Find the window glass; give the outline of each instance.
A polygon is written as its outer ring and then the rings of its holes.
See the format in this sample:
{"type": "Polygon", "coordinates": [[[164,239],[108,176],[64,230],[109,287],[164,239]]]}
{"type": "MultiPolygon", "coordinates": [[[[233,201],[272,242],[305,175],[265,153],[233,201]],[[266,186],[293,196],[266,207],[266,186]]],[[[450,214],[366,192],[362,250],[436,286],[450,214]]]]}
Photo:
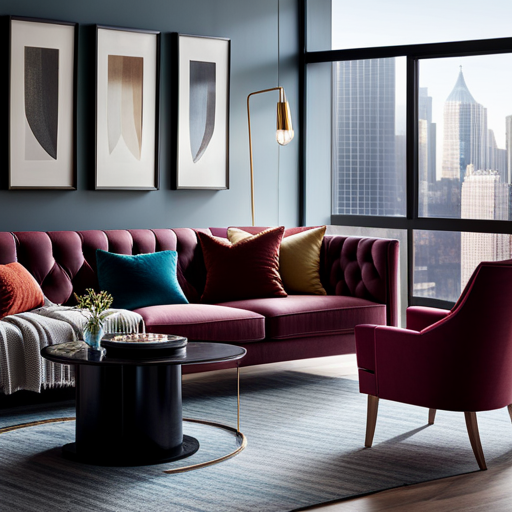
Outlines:
{"type": "Polygon", "coordinates": [[[406,116],[405,95],[405,57],[347,61],[333,63],[332,169],[333,173],[333,213],[343,215],[406,216],[405,188],[406,154],[405,120],[406,116]]]}
{"type": "MultiPolygon", "coordinates": [[[[316,47],[307,50],[319,50],[375,47],[457,41],[506,37],[511,37],[510,22],[512,15],[512,3],[508,0],[489,0],[485,3],[478,0],[433,0],[423,3],[407,0],[360,0],[356,2],[349,0],[332,0],[332,32],[331,49],[327,46],[320,48],[320,40],[316,39],[316,47]]],[[[324,12],[316,6],[316,0],[308,0],[309,18],[326,16],[324,12]]]]}
{"type": "Polygon", "coordinates": [[[418,152],[419,216],[475,219],[506,220],[510,219],[510,189],[512,166],[510,159],[512,155],[512,96],[509,85],[512,81],[512,54],[507,54],[421,60],[419,64],[420,85],[418,107],[418,152]]]}
{"type": "Polygon", "coordinates": [[[414,230],[414,255],[413,296],[418,297],[424,297],[454,302],[457,300],[476,267],[482,261],[497,261],[511,258],[512,236],[507,234],[491,233],[460,232],[414,230]]]}

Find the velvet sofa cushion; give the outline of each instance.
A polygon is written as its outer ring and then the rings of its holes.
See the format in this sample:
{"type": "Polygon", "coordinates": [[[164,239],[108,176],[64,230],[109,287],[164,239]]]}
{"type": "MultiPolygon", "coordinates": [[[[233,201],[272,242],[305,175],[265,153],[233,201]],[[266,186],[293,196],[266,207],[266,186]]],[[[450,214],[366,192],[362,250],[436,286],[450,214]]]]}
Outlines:
{"type": "Polygon", "coordinates": [[[233,342],[251,342],[265,339],[265,318],[260,314],[237,308],[229,308],[215,305],[201,304],[188,304],[186,305],[168,305],[154,306],[136,309],[135,312],[141,314],[145,322],[147,332],[179,335],[187,337],[189,340],[204,341],[233,342]]]}
{"type": "Polygon", "coordinates": [[[197,233],[202,248],[207,272],[205,288],[201,299],[202,303],[214,303],[232,300],[238,300],[267,297],[286,297],[279,271],[279,248],[285,227],[279,227],[265,230],[250,238],[231,244],[228,240],[211,236],[202,232],[197,233]]]}
{"type": "Polygon", "coordinates": [[[25,312],[44,305],[44,295],[39,285],[31,274],[18,262],[15,262],[4,265],[0,265],[0,318],[10,315],[25,312]]]}
{"type": "Polygon", "coordinates": [[[386,318],[386,306],[364,299],[346,296],[327,296],[291,295],[285,298],[259,299],[225,302],[219,305],[247,310],[263,315],[266,319],[266,339],[284,339],[310,336],[352,333],[356,325],[366,323],[385,324],[386,318]]]}
{"type": "Polygon", "coordinates": [[[123,309],[134,309],[142,307],[164,304],[187,304],[188,302],[179,285],[176,272],[177,266],[177,251],[162,251],[154,253],[135,255],[116,254],[101,250],[97,250],[96,254],[97,262],[97,272],[100,289],[108,291],[112,295],[114,300],[112,307],[123,309]]]}
{"type": "MultiPolygon", "coordinates": [[[[297,232],[290,232],[286,230],[280,246],[279,263],[279,270],[285,290],[289,293],[327,295],[320,279],[320,257],[323,238],[326,230],[326,225],[297,232]]],[[[227,233],[229,240],[233,243],[255,236],[248,232],[237,228],[228,228],[227,233]]]]}

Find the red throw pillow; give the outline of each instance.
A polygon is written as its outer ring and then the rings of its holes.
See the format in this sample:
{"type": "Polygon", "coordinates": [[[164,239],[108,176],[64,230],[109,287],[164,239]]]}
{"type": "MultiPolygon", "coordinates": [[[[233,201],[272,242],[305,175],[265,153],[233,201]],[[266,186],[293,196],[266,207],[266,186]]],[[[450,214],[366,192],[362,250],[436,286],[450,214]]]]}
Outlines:
{"type": "Polygon", "coordinates": [[[44,305],[44,295],[39,285],[33,277],[20,263],[15,262],[5,265],[0,265],[0,318],[10,315],[25,312],[44,305]]]}
{"type": "Polygon", "coordinates": [[[205,289],[201,298],[201,302],[216,303],[238,300],[273,297],[287,297],[279,272],[279,249],[285,227],[279,227],[266,230],[232,245],[228,240],[210,236],[201,232],[197,233],[202,247],[207,273],[205,289]]]}

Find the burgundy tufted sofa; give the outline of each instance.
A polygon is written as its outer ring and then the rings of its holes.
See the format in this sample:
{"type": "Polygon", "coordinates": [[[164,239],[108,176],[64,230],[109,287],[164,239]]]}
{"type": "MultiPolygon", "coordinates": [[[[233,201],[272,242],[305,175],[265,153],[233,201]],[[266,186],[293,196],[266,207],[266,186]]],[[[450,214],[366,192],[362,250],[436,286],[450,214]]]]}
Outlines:
{"type": "MultiPolygon", "coordinates": [[[[70,305],[74,303],[73,292],[81,294],[89,287],[97,288],[96,265],[96,250],[101,249],[121,254],[136,254],[175,249],[178,253],[178,281],[191,304],[153,306],[135,310],[145,318],[147,331],[182,335],[194,340],[229,342],[247,347],[248,355],[240,362],[243,366],[355,352],[354,327],[359,324],[374,324],[397,325],[397,299],[398,241],[394,240],[337,236],[324,236],[321,255],[321,279],[328,296],[292,295],[285,298],[256,299],[212,305],[199,303],[206,277],[206,270],[195,230],[187,228],[172,229],[156,229],[35,232],[0,232],[0,265],[18,261],[31,272],[51,301],[70,305]]],[[[226,236],[226,228],[213,228],[204,231],[220,236],[226,236]]],[[[196,367],[191,371],[202,371],[202,367],[196,367]]],[[[204,370],[213,369],[210,364],[204,370]]]]}

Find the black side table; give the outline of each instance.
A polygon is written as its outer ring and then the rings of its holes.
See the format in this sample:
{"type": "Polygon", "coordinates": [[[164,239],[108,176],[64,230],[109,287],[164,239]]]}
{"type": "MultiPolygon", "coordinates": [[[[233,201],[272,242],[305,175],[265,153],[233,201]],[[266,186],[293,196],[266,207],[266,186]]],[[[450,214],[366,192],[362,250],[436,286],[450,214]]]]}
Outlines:
{"type": "Polygon", "coordinates": [[[112,466],[145,465],[173,461],[192,455],[200,448],[197,439],[183,434],[181,375],[181,366],[186,364],[209,363],[237,360],[246,355],[246,349],[237,346],[220,343],[191,342],[177,354],[157,357],[157,350],[138,358],[107,354],[101,358],[80,341],[44,347],[41,352],[43,357],[53,362],[75,366],[76,399],[76,429],[75,442],[63,446],[63,453],[67,458],[91,464],[112,466]]]}

